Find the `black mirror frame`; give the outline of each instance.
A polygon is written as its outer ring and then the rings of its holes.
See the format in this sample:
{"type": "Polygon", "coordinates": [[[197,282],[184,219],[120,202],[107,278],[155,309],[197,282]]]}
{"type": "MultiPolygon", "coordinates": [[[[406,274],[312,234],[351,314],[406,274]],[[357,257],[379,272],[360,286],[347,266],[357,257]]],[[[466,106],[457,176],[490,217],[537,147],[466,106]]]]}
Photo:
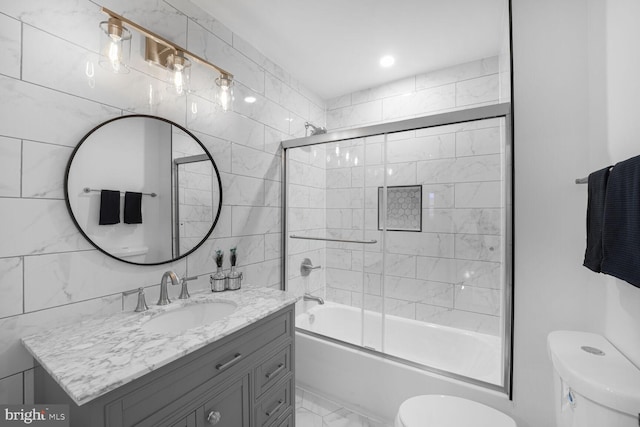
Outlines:
{"type": "Polygon", "coordinates": [[[87,241],[102,253],[114,259],[128,264],[142,266],[150,266],[166,264],[182,259],[191,254],[206,242],[213,231],[218,221],[221,211],[223,200],[222,180],[216,164],[212,156],[202,142],[192,133],[184,127],[164,118],[156,116],[141,114],[133,114],[118,117],[108,120],[98,125],[88,132],[79,142],[74,149],[70,157],[65,170],[64,187],[65,202],[70,216],[76,227],[87,241]],[[79,224],[72,210],[69,197],[68,180],[71,167],[76,154],[81,146],[93,133],[104,126],[113,122],[129,118],[148,118],[162,121],[178,128],[195,140],[202,148],[211,162],[218,180],[218,186],[220,197],[217,213],[209,230],[199,243],[187,252],[179,256],[165,261],[149,263],[139,263],[128,261],[113,255],[103,249],[94,242],[84,231],[79,224]]]}

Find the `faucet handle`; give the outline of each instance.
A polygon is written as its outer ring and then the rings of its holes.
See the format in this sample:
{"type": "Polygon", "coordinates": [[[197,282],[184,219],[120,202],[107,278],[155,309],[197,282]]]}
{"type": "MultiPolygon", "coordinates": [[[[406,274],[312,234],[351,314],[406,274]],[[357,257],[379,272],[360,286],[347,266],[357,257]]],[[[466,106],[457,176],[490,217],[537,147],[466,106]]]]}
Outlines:
{"type": "Polygon", "coordinates": [[[137,312],[143,312],[149,310],[145,300],[144,287],[139,288],[128,291],[122,292],[123,297],[122,302],[122,308],[124,311],[124,297],[132,294],[138,291],[138,298],[137,305],[134,311],[137,312]]]}
{"type": "Polygon", "coordinates": [[[190,277],[183,277],[180,281],[182,286],[181,288],[181,292],[178,298],[179,299],[186,299],[190,298],[190,295],[188,291],[187,282],[191,280],[194,280],[198,278],[198,276],[192,276],[190,277]]]}
{"type": "Polygon", "coordinates": [[[142,287],[138,289],[138,300],[136,309],[133,311],[138,312],[143,312],[148,310],[149,309],[146,303],[144,291],[144,287],[143,289],[142,287]]]}

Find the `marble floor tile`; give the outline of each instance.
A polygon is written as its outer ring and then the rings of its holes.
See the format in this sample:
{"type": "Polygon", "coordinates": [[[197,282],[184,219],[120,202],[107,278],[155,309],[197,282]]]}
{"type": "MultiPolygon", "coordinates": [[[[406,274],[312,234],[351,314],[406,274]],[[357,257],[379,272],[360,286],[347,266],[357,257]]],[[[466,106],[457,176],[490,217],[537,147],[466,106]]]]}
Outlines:
{"type": "Polygon", "coordinates": [[[339,403],[331,401],[301,388],[297,386],[296,391],[296,427],[391,427],[391,425],[377,421],[351,411],[339,403]]]}

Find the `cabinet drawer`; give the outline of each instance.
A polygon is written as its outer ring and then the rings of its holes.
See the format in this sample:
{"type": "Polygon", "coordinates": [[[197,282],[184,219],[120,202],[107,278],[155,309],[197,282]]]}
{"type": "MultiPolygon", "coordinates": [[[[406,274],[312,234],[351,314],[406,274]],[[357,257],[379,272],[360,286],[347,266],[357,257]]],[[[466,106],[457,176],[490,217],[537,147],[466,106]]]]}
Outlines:
{"type": "Polygon", "coordinates": [[[173,424],[172,427],[196,427],[196,413],[192,413],[188,416],[173,424]]]}
{"type": "Polygon", "coordinates": [[[284,381],[277,385],[260,401],[255,406],[254,418],[256,427],[264,427],[272,424],[292,406],[292,393],[294,389],[293,380],[293,376],[289,374],[284,381]]]}
{"type": "Polygon", "coordinates": [[[278,383],[283,378],[291,371],[291,360],[292,347],[289,345],[268,358],[255,369],[254,375],[255,393],[256,399],[259,399],[263,393],[270,389],[273,385],[278,383]]]}
{"type": "Polygon", "coordinates": [[[295,415],[294,408],[290,409],[288,413],[286,413],[278,419],[274,425],[274,427],[294,427],[295,425],[294,421],[295,415]]]}

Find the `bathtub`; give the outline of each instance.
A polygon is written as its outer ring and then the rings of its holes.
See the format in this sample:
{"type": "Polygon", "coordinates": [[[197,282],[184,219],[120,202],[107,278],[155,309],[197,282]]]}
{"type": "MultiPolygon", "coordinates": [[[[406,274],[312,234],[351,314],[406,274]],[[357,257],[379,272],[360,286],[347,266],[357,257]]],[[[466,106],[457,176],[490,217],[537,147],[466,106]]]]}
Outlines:
{"type": "MultiPolygon", "coordinates": [[[[392,420],[399,405],[404,399],[414,395],[435,393],[452,394],[479,400],[474,394],[492,392],[482,387],[460,381],[461,377],[473,378],[476,384],[486,383],[500,385],[502,376],[502,355],[500,337],[493,336],[389,315],[385,316],[386,332],[382,343],[381,324],[381,314],[331,302],[326,302],[296,316],[296,375],[298,384],[302,387],[342,402],[349,402],[354,410],[381,420],[392,420]],[[384,354],[361,350],[361,341],[366,349],[379,352],[384,345],[384,354]],[[453,378],[443,375],[444,372],[454,373],[453,378]],[[324,335],[334,338],[329,340],[319,335],[324,335]],[[363,318],[365,327],[363,332],[361,326],[363,318]]],[[[494,391],[495,397],[502,399],[505,395],[494,391]]]]}

